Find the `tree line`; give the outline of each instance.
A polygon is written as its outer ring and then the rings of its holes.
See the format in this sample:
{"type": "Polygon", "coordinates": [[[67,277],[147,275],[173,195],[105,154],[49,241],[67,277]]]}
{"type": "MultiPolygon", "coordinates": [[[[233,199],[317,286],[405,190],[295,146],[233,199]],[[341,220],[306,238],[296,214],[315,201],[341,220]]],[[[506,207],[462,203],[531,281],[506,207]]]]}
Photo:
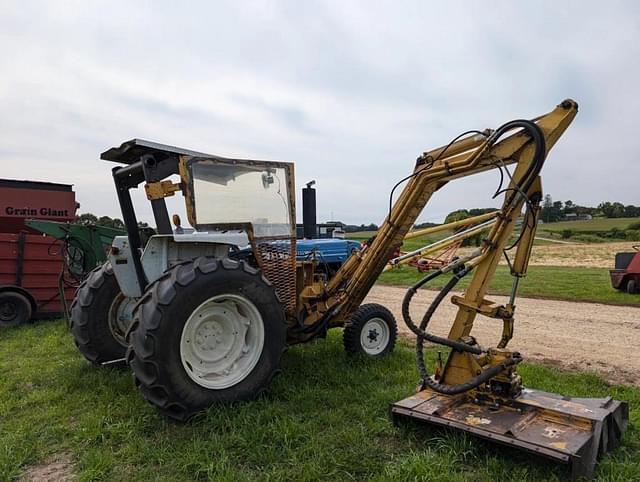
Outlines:
{"type": "MultiPolygon", "coordinates": [[[[575,215],[579,217],[588,215],[593,217],[616,218],[627,218],[640,217],[640,206],[630,205],[625,205],[619,202],[612,202],[608,201],[602,202],[596,207],[583,206],[575,203],[571,200],[563,201],[554,201],[551,195],[547,194],[544,198],[542,206],[540,218],[545,222],[553,222],[565,220],[571,215],[575,215]]],[[[495,210],[495,208],[476,208],[472,209],[461,209],[450,212],[446,217],[444,222],[447,223],[456,221],[483,214],[495,210]]]]}
{"type": "MultiPolygon", "coordinates": [[[[640,217],[640,206],[630,205],[625,205],[619,202],[612,202],[608,201],[602,202],[596,207],[582,206],[570,200],[564,201],[554,201],[551,195],[547,194],[544,198],[542,206],[540,219],[547,223],[567,219],[567,215],[574,214],[578,216],[589,215],[595,217],[615,218],[640,217]]],[[[104,216],[99,217],[91,213],[84,213],[76,216],[74,223],[78,224],[104,226],[117,229],[125,229],[124,224],[121,219],[104,216]]],[[[459,209],[451,212],[445,217],[444,224],[483,214],[495,210],[495,208],[473,208],[471,209],[459,209]]],[[[379,226],[373,223],[356,225],[348,225],[338,222],[332,222],[342,225],[345,232],[372,231],[377,231],[379,226]]],[[[437,225],[436,223],[426,222],[414,225],[414,229],[419,229],[437,225]]]]}
{"type": "Polygon", "coordinates": [[[125,229],[123,221],[117,218],[111,218],[108,216],[103,216],[99,217],[91,213],[84,213],[82,214],[76,215],[74,222],[77,224],[88,226],[101,226],[118,229],[125,229]]]}
{"type": "Polygon", "coordinates": [[[545,222],[553,222],[566,219],[568,215],[573,214],[580,216],[589,215],[595,217],[615,218],[632,217],[640,217],[640,206],[630,205],[624,205],[619,202],[612,202],[608,201],[602,202],[596,207],[583,206],[576,204],[570,200],[564,202],[560,201],[554,201],[551,195],[547,194],[544,198],[540,218],[545,222]]]}

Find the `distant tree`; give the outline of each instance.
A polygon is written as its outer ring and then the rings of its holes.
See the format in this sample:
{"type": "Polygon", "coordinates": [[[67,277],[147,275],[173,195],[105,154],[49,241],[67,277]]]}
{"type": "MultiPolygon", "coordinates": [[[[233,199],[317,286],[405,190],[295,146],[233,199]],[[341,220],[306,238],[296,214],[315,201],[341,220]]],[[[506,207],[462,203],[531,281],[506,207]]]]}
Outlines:
{"type": "MultiPolygon", "coordinates": [[[[469,210],[463,209],[454,211],[448,214],[445,219],[445,224],[465,219],[487,213],[488,212],[495,211],[495,208],[473,208],[469,210]]],[[[472,245],[479,246],[484,236],[483,232],[465,239],[462,243],[463,246],[468,246],[472,245]]],[[[464,228],[458,228],[459,230],[464,228]]]]}
{"type": "Polygon", "coordinates": [[[448,214],[445,218],[444,222],[445,224],[457,221],[471,217],[471,215],[468,210],[464,209],[459,209],[448,214]]]}
{"type": "Polygon", "coordinates": [[[551,214],[551,220],[554,221],[558,221],[563,218],[564,214],[563,213],[563,205],[562,201],[555,201],[552,203],[551,214]]]}
{"type": "Polygon", "coordinates": [[[344,231],[349,233],[353,232],[368,231],[377,231],[379,226],[373,223],[368,224],[352,225],[346,225],[340,222],[332,221],[329,223],[334,224],[338,223],[344,231]]]}
{"type": "Polygon", "coordinates": [[[598,210],[594,207],[587,207],[578,205],[574,205],[574,210],[577,215],[593,215],[597,214],[598,210]]]}
{"type": "Polygon", "coordinates": [[[596,210],[603,215],[608,218],[635,217],[640,216],[640,207],[629,205],[625,206],[619,202],[611,202],[607,201],[599,204],[596,210]]]}
{"type": "Polygon", "coordinates": [[[640,215],[640,207],[639,207],[632,205],[626,205],[624,209],[624,217],[639,217],[640,215]]]}
{"type": "Polygon", "coordinates": [[[98,221],[97,217],[91,213],[82,213],[84,214],[76,215],[75,222],[76,224],[89,225],[96,225],[98,221]]]}
{"type": "Polygon", "coordinates": [[[552,214],[553,202],[552,198],[550,194],[546,194],[544,197],[543,206],[542,205],[541,216],[542,220],[547,223],[552,221],[551,216],[552,214]]]}
{"type": "Polygon", "coordinates": [[[625,207],[622,203],[618,202],[614,202],[613,204],[612,202],[612,215],[611,217],[615,218],[619,218],[624,217],[625,213],[625,207]]]}
{"type": "Polygon", "coordinates": [[[117,229],[123,229],[124,227],[124,223],[119,219],[115,218],[113,219],[107,216],[103,216],[98,219],[97,224],[97,225],[102,226],[109,227],[117,229]]]}
{"type": "MultiPolygon", "coordinates": [[[[541,212],[541,217],[543,221],[547,223],[559,221],[563,216],[563,203],[560,201],[553,201],[551,196],[548,194],[545,195],[541,212]]],[[[573,206],[573,202],[571,205],[573,206]]]]}
{"type": "Polygon", "coordinates": [[[78,224],[87,225],[91,225],[108,227],[118,229],[124,229],[124,225],[123,221],[117,218],[113,219],[108,216],[102,216],[99,218],[91,213],[82,213],[84,214],[77,215],[74,222],[78,224]]]}
{"type": "Polygon", "coordinates": [[[465,209],[460,209],[452,212],[447,215],[444,221],[445,224],[466,219],[472,217],[478,216],[486,213],[491,212],[497,210],[494,208],[473,208],[469,210],[465,209]]]}
{"type": "Polygon", "coordinates": [[[494,208],[473,208],[468,211],[470,216],[476,216],[497,210],[494,208]]]}
{"type": "Polygon", "coordinates": [[[612,217],[613,212],[613,208],[612,203],[607,201],[608,202],[603,202],[598,205],[598,209],[604,216],[608,218],[612,217]]]}
{"type": "Polygon", "coordinates": [[[414,229],[421,229],[431,227],[438,225],[437,223],[427,222],[423,223],[415,224],[413,228],[414,229]]]}
{"type": "Polygon", "coordinates": [[[603,216],[609,218],[634,217],[640,217],[640,206],[626,205],[626,206],[619,202],[603,201],[596,207],[582,206],[575,203],[571,200],[567,200],[564,204],[558,201],[553,201],[550,194],[545,195],[542,207],[541,218],[544,222],[553,222],[558,221],[564,218],[569,214],[574,213],[579,216],[591,215],[592,216],[603,216]]]}

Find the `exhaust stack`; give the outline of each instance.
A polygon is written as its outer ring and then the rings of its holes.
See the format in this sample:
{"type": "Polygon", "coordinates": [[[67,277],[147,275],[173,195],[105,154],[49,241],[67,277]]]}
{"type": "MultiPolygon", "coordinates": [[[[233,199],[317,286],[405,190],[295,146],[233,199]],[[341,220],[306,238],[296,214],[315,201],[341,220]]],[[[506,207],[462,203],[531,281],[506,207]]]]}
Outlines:
{"type": "Polygon", "coordinates": [[[313,239],[317,237],[316,203],[316,190],[312,187],[315,183],[315,179],[306,184],[306,187],[302,189],[302,199],[303,221],[303,237],[306,239],[313,239]]]}

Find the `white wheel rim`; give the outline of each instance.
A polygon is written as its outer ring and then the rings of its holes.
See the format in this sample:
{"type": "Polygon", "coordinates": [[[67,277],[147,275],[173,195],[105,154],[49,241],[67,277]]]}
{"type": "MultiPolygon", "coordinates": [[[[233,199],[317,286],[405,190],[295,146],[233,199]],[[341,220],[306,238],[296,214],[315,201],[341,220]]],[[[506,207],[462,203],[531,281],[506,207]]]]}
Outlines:
{"type": "Polygon", "coordinates": [[[389,343],[390,333],[387,323],[382,318],[373,318],[364,323],[360,336],[360,341],[364,352],[370,355],[375,355],[383,352],[389,343]]]}
{"type": "Polygon", "coordinates": [[[114,299],[110,307],[108,323],[111,332],[116,341],[123,346],[128,346],[125,339],[126,332],[131,324],[133,317],[133,310],[136,303],[136,299],[124,296],[121,292],[114,299]]]}
{"type": "Polygon", "coordinates": [[[185,323],[180,342],[180,354],[183,366],[190,378],[200,386],[210,389],[223,389],[236,385],[246,378],[256,365],[261,356],[264,344],[264,326],[262,316],[253,303],[243,296],[232,294],[224,294],[212,297],[204,302],[194,310],[185,323]]]}

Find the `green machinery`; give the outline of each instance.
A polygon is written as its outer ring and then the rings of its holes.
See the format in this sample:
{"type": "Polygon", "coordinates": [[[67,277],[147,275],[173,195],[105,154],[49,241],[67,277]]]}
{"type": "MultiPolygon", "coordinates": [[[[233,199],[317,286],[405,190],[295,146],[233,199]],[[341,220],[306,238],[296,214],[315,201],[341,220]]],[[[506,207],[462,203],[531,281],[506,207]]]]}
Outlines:
{"type": "Polygon", "coordinates": [[[68,303],[64,292],[69,289],[75,290],[87,274],[95,268],[104,264],[107,259],[107,252],[114,238],[125,234],[125,230],[102,226],[77,224],[34,219],[24,221],[27,227],[56,239],[61,242],[51,246],[57,246],[59,250],[49,250],[51,254],[59,253],[63,259],[63,264],[58,280],[59,295],[64,310],[64,314],[67,320],[69,319],[68,303]]]}

